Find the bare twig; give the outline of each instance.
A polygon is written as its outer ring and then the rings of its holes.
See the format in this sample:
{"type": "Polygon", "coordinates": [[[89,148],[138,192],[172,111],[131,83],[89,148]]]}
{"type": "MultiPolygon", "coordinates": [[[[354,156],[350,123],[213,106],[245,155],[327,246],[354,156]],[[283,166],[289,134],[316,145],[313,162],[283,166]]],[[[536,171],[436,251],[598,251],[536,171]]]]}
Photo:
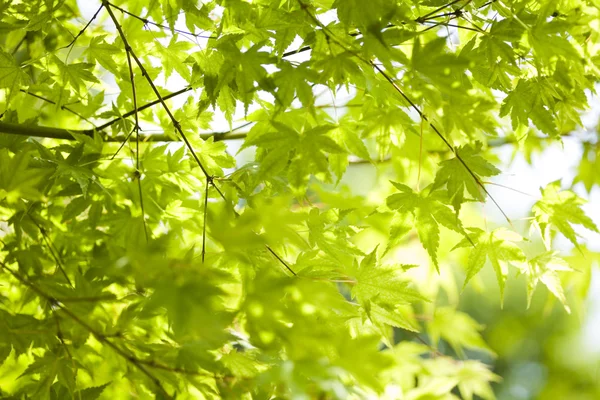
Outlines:
{"type": "Polygon", "coordinates": [[[103,5],[101,5],[92,17],[87,23],[80,31],[77,35],[74,36],[72,40],[68,45],[64,46],[57,50],[60,50],[71,47],[77,40],[86,30],[97,16],[99,14],[103,7],[103,5]]]}
{"type": "Polygon", "coordinates": [[[454,1],[439,7],[431,12],[425,15],[420,17],[415,20],[417,22],[423,21],[433,16],[439,12],[459,2],[465,0],[454,0],[454,1]]]}
{"type": "Polygon", "coordinates": [[[206,247],[206,228],[207,218],[208,200],[208,196],[209,186],[210,185],[206,184],[205,189],[204,205],[203,216],[203,222],[202,243],[202,250],[201,255],[202,263],[204,264],[205,259],[206,247]]]}
{"type": "MultiPolygon", "coordinates": [[[[81,119],[85,121],[94,127],[93,129],[97,129],[97,128],[94,123],[93,123],[87,118],[83,116],[77,112],[73,110],[66,105],[61,105],[60,108],[61,110],[65,110],[75,115],[81,119]]],[[[56,105],[56,102],[42,96],[23,89],[20,89],[20,91],[26,94],[44,101],[50,104],[56,105]]]]}
{"type": "MultiPolygon", "coordinates": [[[[140,201],[141,215],[143,224],[146,242],[149,242],[148,228],[146,222],[142,188],[141,185],[141,176],[139,158],[139,132],[140,128],[139,124],[135,78],[131,58],[131,48],[127,46],[126,50],[127,60],[132,90],[132,96],[134,111],[135,124],[132,132],[135,132],[136,148],[136,165],[135,176],[137,183],[140,201]]],[[[124,144],[129,139],[127,139],[122,143],[124,144]]],[[[122,145],[119,150],[123,147],[122,145]]]]}
{"type": "Polygon", "coordinates": [[[292,275],[297,276],[297,275],[283,258],[278,255],[269,245],[265,245],[265,246],[270,253],[289,271],[292,275]]]}
{"type": "MultiPolygon", "coordinates": [[[[127,112],[120,117],[114,119],[96,128],[96,130],[101,131],[114,124],[128,117],[133,115],[137,112],[142,111],[162,102],[159,98],[138,108],[127,112]]],[[[189,86],[163,96],[162,100],[165,101],[172,98],[192,90],[192,86],[189,86]]],[[[93,130],[88,130],[86,135],[93,134],[93,130]]]]}
{"type": "Polygon", "coordinates": [[[127,15],[136,19],[140,21],[145,25],[152,25],[160,28],[165,29],[185,35],[193,36],[197,38],[214,39],[218,36],[209,35],[211,36],[206,35],[198,34],[174,28],[173,29],[168,26],[154,22],[146,18],[141,17],[122,8],[112,3],[109,3],[111,7],[112,7],[127,15]]]}

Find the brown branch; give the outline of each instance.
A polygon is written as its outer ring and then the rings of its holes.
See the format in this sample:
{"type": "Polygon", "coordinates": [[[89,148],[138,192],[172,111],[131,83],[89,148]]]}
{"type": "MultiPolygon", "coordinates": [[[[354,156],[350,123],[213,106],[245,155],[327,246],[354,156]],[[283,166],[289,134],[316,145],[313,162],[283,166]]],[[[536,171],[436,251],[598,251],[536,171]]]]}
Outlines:
{"type": "MultiPolygon", "coordinates": [[[[137,112],[142,111],[155,105],[161,103],[160,99],[156,100],[148,103],[136,109],[127,112],[120,117],[114,119],[104,124],[99,126],[96,130],[101,131],[114,124],[130,116],[135,114],[137,112]]],[[[192,86],[188,86],[184,88],[166,95],[162,97],[162,100],[167,100],[192,90],[192,86]]],[[[93,135],[94,130],[86,130],[84,134],[89,135],[87,136],[93,135]]]]}
{"type": "MultiPolygon", "coordinates": [[[[87,130],[74,130],[33,125],[15,124],[0,121],[0,133],[19,135],[23,136],[44,138],[66,140],[76,140],[72,133],[86,136],[93,137],[93,134],[89,134],[87,130]]],[[[215,141],[242,139],[246,136],[247,132],[239,133],[231,133],[254,123],[252,122],[247,122],[229,131],[220,131],[199,133],[199,138],[206,139],[213,137],[215,141]]],[[[168,142],[179,141],[167,134],[151,134],[143,135],[140,135],[140,142],[168,142]]],[[[124,136],[118,136],[114,137],[106,137],[104,142],[122,142],[128,137],[124,136]]]]}
{"type": "Polygon", "coordinates": [[[429,13],[416,19],[415,22],[418,22],[423,21],[429,18],[436,18],[431,16],[433,16],[439,12],[463,0],[455,0],[445,5],[441,6],[429,13]]]}

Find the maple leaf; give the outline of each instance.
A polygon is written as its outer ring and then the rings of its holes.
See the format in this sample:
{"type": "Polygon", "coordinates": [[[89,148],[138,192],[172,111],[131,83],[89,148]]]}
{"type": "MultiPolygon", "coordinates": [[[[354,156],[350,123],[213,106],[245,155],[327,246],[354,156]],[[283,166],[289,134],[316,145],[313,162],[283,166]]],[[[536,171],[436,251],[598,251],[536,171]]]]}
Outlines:
{"type": "Polygon", "coordinates": [[[7,149],[0,149],[0,157],[3,161],[0,164],[0,201],[5,199],[10,203],[15,203],[19,198],[30,199],[37,199],[42,196],[37,186],[41,182],[45,175],[44,171],[36,168],[32,168],[29,166],[31,159],[31,153],[20,152],[10,157],[7,149]]]}
{"type": "Polygon", "coordinates": [[[418,193],[413,192],[409,187],[403,184],[391,181],[394,186],[401,191],[399,193],[393,194],[386,199],[387,206],[402,216],[398,220],[400,225],[393,225],[390,234],[390,239],[391,243],[397,243],[399,239],[411,230],[408,227],[411,221],[405,217],[408,212],[414,216],[412,223],[416,229],[423,247],[426,249],[436,268],[439,272],[439,266],[437,256],[437,252],[439,245],[440,224],[447,228],[459,233],[466,235],[461,222],[448,206],[440,201],[435,191],[434,193],[432,186],[427,187],[418,193]]]}
{"type": "Polygon", "coordinates": [[[475,146],[465,145],[456,149],[458,155],[449,160],[442,161],[436,175],[433,187],[436,188],[446,185],[452,203],[457,213],[460,211],[461,204],[465,202],[464,193],[465,190],[474,198],[479,201],[485,201],[485,194],[479,184],[467,169],[464,164],[479,178],[480,176],[489,177],[499,174],[500,170],[491,164],[480,155],[482,144],[481,142],[476,142],[475,146]]]}
{"type": "Polygon", "coordinates": [[[449,307],[437,307],[432,320],[427,323],[427,330],[433,343],[437,344],[440,338],[445,340],[458,354],[464,357],[464,348],[484,350],[492,354],[494,353],[485,342],[479,332],[484,328],[467,314],[449,307]]]}
{"type": "Polygon", "coordinates": [[[352,288],[352,295],[364,308],[369,318],[376,324],[386,324],[414,331],[417,330],[415,323],[411,318],[397,308],[401,305],[413,304],[418,301],[429,301],[417,291],[411,288],[408,280],[402,279],[401,271],[410,267],[401,265],[395,266],[382,266],[378,264],[377,255],[377,247],[364,257],[359,266],[356,261],[352,269],[356,282],[352,288]]]}
{"type": "Polygon", "coordinates": [[[95,75],[90,71],[94,68],[94,64],[88,63],[79,63],[65,64],[57,57],[53,55],[53,60],[58,67],[60,72],[63,84],[69,85],[79,93],[83,93],[86,89],[86,82],[93,83],[99,83],[99,81],[95,75]]]}
{"type": "Polygon", "coordinates": [[[97,62],[109,71],[115,74],[118,74],[118,67],[114,57],[120,49],[117,46],[107,43],[104,39],[107,35],[100,35],[92,38],[89,45],[83,53],[87,55],[89,63],[93,63],[97,62]]]}
{"type": "Polygon", "coordinates": [[[548,289],[561,303],[564,307],[566,311],[570,313],[570,309],[567,303],[563,288],[558,272],[574,271],[565,260],[557,256],[557,251],[547,251],[530,259],[521,268],[522,272],[527,276],[527,293],[528,303],[527,307],[529,308],[535,290],[539,281],[545,285],[548,289]]]}
{"type": "MultiPolygon", "coordinates": [[[[504,298],[504,292],[506,277],[508,273],[508,265],[513,265],[519,268],[526,259],[524,253],[515,243],[523,240],[521,236],[504,228],[499,228],[489,233],[477,228],[469,228],[470,236],[475,242],[475,246],[471,249],[466,267],[467,273],[463,287],[482,269],[487,259],[490,261],[495,272],[500,289],[501,300],[504,298]]],[[[454,247],[468,247],[470,244],[467,240],[463,240],[454,247]]]]}
{"type": "Polygon", "coordinates": [[[191,43],[184,41],[178,41],[177,35],[173,35],[169,43],[166,47],[157,42],[155,47],[162,61],[162,65],[164,69],[165,78],[169,78],[174,70],[183,78],[189,81],[191,76],[190,68],[184,62],[189,56],[188,51],[193,47],[191,43]]]}
{"type": "MultiPolygon", "coordinates": [[[[177,0],[103,2],[94,15],[85,1],[1,1],[0,100],[0,364],[0,397],[91,400],[120,393],[161,398],[313,398],[400,397],[408,399],[493,398],[491,383],[499,379],[481,362],[462,358],[482,349],[492,355],[483,338],[490,337],[507,372],[514,366],[510,344],[538,341],[551,353],[558,327],[570,322],[548,308],[562,303],[566,309],[584,304],[596,255],[580,240],[581,256],[568,260],[582,272],[577,274],[549,247],[556,232],[577,241],[578,228],[596,229],[579,196],[549,184],[534,207],[532,226],[540,230],[548,251],[525,258],[521,236],[503,229],[464,229],[466,221],[480,227],[492,221],[462,204],[486,199],[479,182],[497,175],[506,157],[492,157],[487,149],[501,145],[537,168],[535,156],[553,145],[551,139],[576,130],[599,82],[597,12],[589,1],[520,0],[516,2],[440,0],[393,2],[383,0],[213,1],[177,0]],[[485,294],[470,292],[459,299],[455,273],[464,273],[466,285],[489,263],[504,297],[507,272],[516,267],[527,283],[528,303],[539,285],[549,288],[548,307],[533,307],[525,314],[512,296],[509,309],[497,313],[485,294]],[[405,264],[417,258],[407,235],[413,233],[440,272],[405,264]],[[438,252],[456,235],[442,235],[442,226],[460,234],[465,259],[438,252]],[[507,116],[514,130],[496,138],[507,129],[499,116],[507,116]],[[420,345],[414,333],[423,326],[428,334],[420,345]],[[393,194],[381,181],[396,180],[393,194]],[[543,318],[545,330],[528,330],[543,318]],[[509,326],[511,340],[498,341],[509,326]],[[129,72],[127,52],[136,63],[129,72]],[[227,125],[236,134],[219,134],[227,125]],[[483,320],[492,328],[482,336],[483,320]]],[[[587,138],[576,178],[590,192],[599,181],[596,138],[587,138]]],[[[576,387],[570,378],[591,374],[564,374],[562,389],[576,387]]],[[[537,360],[554,377],[557,366],[537,360]]]]}
{"type": "Polygon", "coordinates": [[[277,98],[280,106],[287,107],[291,105],[296,95],[304,106],[309,106],[314,100],[314,96],[311,88],[308,82],[315,79],[316,74],[309,68],[307,64],[302,64],[296,67],[292,67],[289,63],[282,62],[280,69],[274,76],[274,80],[278,87],[277,94],[277,98]]]}
{"type": "Polygon", "coordinates": [[[558,130],[555,123],[555,116],[553,111],[553,107],[557,100],[562,100],[561,96],[552,85],[547,77],[541,77],[530,79],[520,79],[516,87],[505,99],[500,109],[500,116],[504,116],[510,113],[513,129],[517,129],[519,125],[523,125],[527,126],[529,120],[544,133],[554,136],[558,135],[558,130]]]}
{"type": "Polygon", "coordinates": [[[353,296],[360,300],[370,300],[389,305],[409,304],[415,301],[426,300],[423,296],[419,294],[416,290],[409,288],[409,281],[401,279],[400,272],[404,270],[406,266],[399,266],[395,267],[378,265],[377,254],[377,247],[363,258],[360,265],[354,265],[356,283],[353,287],[352,292],[353,296]]]}
{"type": "Polygon", "coordinates": [[[581,207],[586,201],[570,190],[560,190],[560,181],[554,181],[541,190],[542,195],[542,199],[535,203],[532,209],[534,216],[534,222],[539,228],[547,248],[550,249],[551,232],[553,228],[557,230],[565,236],[575,247],[580,248],[577,239],[577,235],[573,228],[573,225],[580,225],[594,232],[599,232],[598,228],[595,224],[584,212],[581,207]]]}
{"type": "Polygon", "coordinates": [[[16,61],[13,56],[3,51],[0,51],[0,89],[6,88],[9,89],[9,96],[12,96],[16,90],[23,86],[30,84],[30,78],[28,74],[23,71],[16,61]]]}

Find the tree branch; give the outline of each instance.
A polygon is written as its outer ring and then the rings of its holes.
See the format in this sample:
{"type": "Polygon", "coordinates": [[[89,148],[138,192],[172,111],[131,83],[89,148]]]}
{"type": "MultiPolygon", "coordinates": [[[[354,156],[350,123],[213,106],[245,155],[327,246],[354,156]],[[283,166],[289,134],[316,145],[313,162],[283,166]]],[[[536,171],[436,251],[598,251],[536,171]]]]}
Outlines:
{"type": "MultiPolygon", "coordinates": [[[[0,121],[0,133],[43,138],[67,140],[76,140],[72,133],[86,136],[93,137],[93,131],[85,130],[71,130],[67,129],[46,127],[35,125],[29,125],[8,123],[0,121]]],[[[200,133],[199,136],[203,139],[207,139],[213,136],[215,141],[241,139],[245,138],[247,133],[231,133],[254,123],[252,122],[247,122],[229,131],[220,131],[200,133]]],[[[167,134],[153,134],[143,135],[139,136],[141,142],[167,142],[180,141],[167,134]]],[[[114,137],[104,137],[105,142],[122,142],[127,138],[124,136],[118,136],[114,137]]]]}

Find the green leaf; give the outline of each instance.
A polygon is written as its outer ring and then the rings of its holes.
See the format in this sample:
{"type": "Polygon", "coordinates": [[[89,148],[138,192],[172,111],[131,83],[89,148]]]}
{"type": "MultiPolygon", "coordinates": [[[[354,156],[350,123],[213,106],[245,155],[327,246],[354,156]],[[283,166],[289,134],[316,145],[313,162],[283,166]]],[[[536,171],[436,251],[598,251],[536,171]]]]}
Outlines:
{"type": "Polygon", "coordinates": [[[7,149],[0,149],[0,159],[2,159],[2,163],[0,163],[0,201],[5,200],[9,203],[16,203],[20,198],[32,200],[39,199],[41,196],[38,186],[46,174],[46,171],[30,167],[31,153],[24,152],[20,152],[11,157],[7,149]]]}
{"type": "MultiPolygon", "coordinates": [[[[486,259],[490,261],[495,272],[498,283],[500,288],[501,300],[504,300],[504,292],[506,277],[508,273],[508,266],[513,265],[519,269],[526,260],[524,253],[515,243],[522,240],[521,236],[504,228],[499,228],[489,233],[476,228],[470,228],[471,235],[470,236],[476,243],[470,252],[467,265],[467,273],[463,287],[464,288],[467,284],[484,266],[486,259]]],[[[464,240],[456,246],[468,246],[468,242],[464,240]]]]}
{"type": "Polygon", "coordinates": [[[550,249],[551,234],[553,230],[557,230],[565,236],[575,247],[580,248],[577,239],[577,235],[573,228],[573,225],[580,225],[594,232],[599,232],[597,226],[584,212],[581,208],[581,205],[585,204],[585,200],[580,197],[570,190],[561,190],[560,185],[560,181],[554,181],[541,190],[542,194],[542,199],[534,204],[532,211],[534,215],[534,221],[540,229],[543,238],[546,244],[547,249],[550,249]]]}
{"type": "Polygon", "coordinates": [[[408,281],[402,279],[401,276],[404,266],[393,267],[389,266],[385,267],[378,265],[377,258],[377,247],[372,252],[366,255],[361,262],[359,266],[355,266],[355,275],[356,283],[353,287],[352,291],[352,295],[360,301],[370,300],[377,303],[390,305],[409,304],[414,301],[427,300],[416,291],[416,290],[409,288],[408,281]]]}
{"type": "Polygon", "coordinates": [[[107,388],[110,384],[110,382],[99,386],[91,387],[75,392],[74,397],[83,400],[94,400],[98,399],[106,387],[107,388]]]}
{"type": "Polygon", "coordinates": [[[371,322],[376,325],[388,325],[398,327],[412,331],[418,331],[418,326],[412,316],[412,309],[404,309],[400,306],[413,304],[419,301],[429,301],[417,291],[411,288],[408,280],[402,278],[403,271],[410,266],[380,266],[377,260],[377,246],[373,251],[365,256],[359,265],[354,265],[353,274],[356,281],[352,288],[352,295],[362,306],[371,322]]]}
{"type": "Polygon", "coordinates": [[[84,54],[86,54],[90,63],[98,62],[103,67],[114,74],[118,74],[118,67],[114,57],[118,50],[117,46],[106,43],[105,39],[106,35],[100,35],[92,38],[89,45],[85,50],[84,54]]]}
{"type": "Polygon", "coordinates": [[[527,277],[528,308],[530,305],[533,294],[537,286],[538,282],[542,282],[548,289],[561,303],[564,307],[566,311],[570,313],[570,309],[567,303],[563,288],[558,272],[574,271],[565,260],[557,256],[557,253],[553,251],[548,251],[528,260],[527,265],[522,268],[527,277]]]}
{"type": "MultiPolygon", "coordinates": [[[[406,400],[491,399],[522,394],[546,399],[598,398],[592,346],[581,363],[565,337],[580,337],[581,327],[561,307],[584,313],[598,256],[578,234],[581,227],[598,232],[593,203],[599,164],[597,137],[590,114],[600,82],[600,46],[597,0],[452,1],[322,0],[199,1],[177,0],[100,2],[39,0],[0,2],[0,398],[45,400],[118,398],[307,399],[399,398],[406,400]],[[575,151],[574,186],[563,192],[554,182],[535,200],[528,237],[520,237],[527,198],[517,199],[509,210],[517,231],[510,231],[482,205],[486,192],[480,184],[511,168],[519,176],[523,159],[535,170],[562,150],[555,142],[562,139],[575,151]],[[567,265],[556,252],[558,232],[577,245],[567,265]],[[528,285],[505,290],[514,269],[528,285]],[[539,285],[549,288],[543,303],[531,300],[539,285]],[[460,293],[457,277],[473,288],[460,293]],[[497,279],[504,308],[492,289],[497,279]],[[495,363],[505,382],[490,371],[495,363]],[[454,241],[464,251],[449,252],[454,241]],[[555,379],[538,380],[540,371],[555,379]]],[[[506,191],[498,190],[498,203],[511,202],[506,191]]]]}
{"type": "Polygon", "coordinates": [[[13,56],[3,51],[0,51],[0,89],[7,88],[10,96],[11,96],[23,86],[29,85],[30,81],[29,75],[22,70],[15,60],[13,56]]]}
{"type": "Polygon", "coordinates": [[[475,199],[479,201],[485,201],[485,194],[479,184],[467,169],[467,166],[476,177],[481,181],[480,177],[489,177],[499,174],[500,170],[480,156],[482,146],[482,142],[476,142],[474,148],[468,145],[462,146],[457,148],[457,156],[451,159],[441,162],[434,181],[434,187],[439,187],[446,186],[453,205],[457,213],[460,211],[461,206],[465,201],[464,194],[465,190],[475,199]]]}
{"type": "Polygon", "coordinates": [[[554,136],[558,135],[553,108],[557,101],[562,100],[562,98],[547,77],[528,79],[521,79],[514,90],[508,94],[504,101],[500,110],[500,116],[511,115],[512,126],[515,131],[519,125],[527,126],[530,120],[541,131],[546,134],[554,136]]]}
{"type": "Polygon", "coordinates": [[[99,83],[98,79],[92,72],[95,64],[85,63],[78,63],[66,64],[61,61],[58,57],[54,56],[53,60],[59,68],[61,78],[64,85],[70,85],[76,92],[81,93],[86,91],[88,83],[99,83]]]}
{"type": "Polygon", "coordinates": [[[464,357],[464,349],[476,349],[486,351],[493,355],[493,352],[484,341],[480,333],[483,327],[467,314],[449,307],[438,307],[435,311],[432,321],[427,323],[427,330],[433,343],[437,344],[440,338],[445,340],[459,356],[464,357]]]}
{"type": "Polygon", "coordinates": [[[167,47],[162,46],[160,43],[156,42],[156,49],[161,59],[164,70],[165,78],[169,78],[174,70],[183,78],[189,81],[191,76],[189,67],[184,62],[188,57],[188,51],[193,47],[192,44],[186,41],[178,41],[177,35],[173,35],[167,47]]]}
{"type": "Polygon", "coordinates": [[[415,217],[413,223],[423,247],[426,249],[436,268],[439,272],[439,267],[437,254],[440,238],[439,224],[449,229],[467,236],[461,222],[456,215],[454,215],[447,205],[441,202],[431,186],[418,193],[413,192],[408,186],[392,181],[391,183],[401,191],[386,198],[387,205],[390,209],[395,210],[397,214],[402,215],[401,220],[401,226],[392,226],[393,232],[389,234],[392,240],[396,241],[406,233],[406,214],[410,213],[415,217]]]}

